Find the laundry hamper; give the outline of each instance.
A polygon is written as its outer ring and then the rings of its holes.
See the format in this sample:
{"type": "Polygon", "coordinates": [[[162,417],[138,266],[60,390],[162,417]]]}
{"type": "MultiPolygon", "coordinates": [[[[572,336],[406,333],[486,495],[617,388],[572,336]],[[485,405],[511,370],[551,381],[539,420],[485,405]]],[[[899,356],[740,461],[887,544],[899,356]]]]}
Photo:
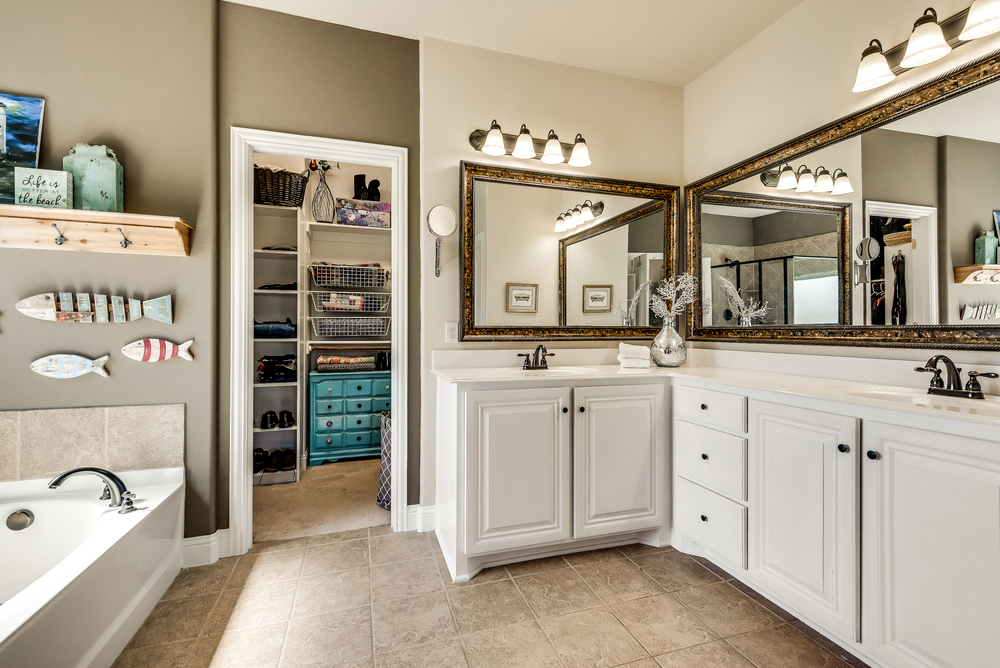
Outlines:
{"type": "Polygon", "coordinates": [[[390,512],[391,508],[391,412],[381,412],[381,466],[380,481],[376,499],[377,505],[390,512]]]}

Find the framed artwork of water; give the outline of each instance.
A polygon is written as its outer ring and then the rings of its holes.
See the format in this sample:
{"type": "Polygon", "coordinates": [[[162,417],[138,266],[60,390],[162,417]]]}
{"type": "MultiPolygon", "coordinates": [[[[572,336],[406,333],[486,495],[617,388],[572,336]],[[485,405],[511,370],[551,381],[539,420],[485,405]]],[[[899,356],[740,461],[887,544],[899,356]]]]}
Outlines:
{"type": "Polygon", "coordinates": [[[43,99],[0,93],[0,203],[9,204],[14,202],[14,166],[37,168],[41,136],[44,105],[43,99]]]}

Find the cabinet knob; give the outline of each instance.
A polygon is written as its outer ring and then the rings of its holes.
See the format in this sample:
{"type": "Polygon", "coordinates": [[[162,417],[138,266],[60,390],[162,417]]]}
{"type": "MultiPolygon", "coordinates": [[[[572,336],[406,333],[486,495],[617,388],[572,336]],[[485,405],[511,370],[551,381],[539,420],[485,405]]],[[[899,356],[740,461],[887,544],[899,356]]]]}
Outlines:
{"type": "Polygon", "coordinates": [[[332,421],[327,421],[326,426],[331,427],[332,427],[332,421]]]}
{"type": "Polygon", "coordinates": [[[362,388],[362,386],[357,386],[357,390],[359,390],[359,392],[362,388]]]}
{"type": "Polygon", "coordinates": [[[359,402],[357,405],[358,408],[361,408],[362,406],[361,402],[360,404],[359,402]]]}
{"type": "Polygon", "coordinates": [[[585,412],[585,407],[581,406],[580,408],[579,406],[579,412],[581,413],[585,412]]]}
{"type": "Polygon", "coordinates": [[[706,522],[708,521],[708,519],[706,515],[700,515],[701,521],[706,522]]]}
{"type": "Polygon", "coordinates": [[[708,409],[708,405],[704,403],[703,402],[700,406],[701,410],[706,410],[708,409]]]}
{"type": "Polygon", "coordinates": [[[386,385],[385,388],[386,390],[390,390],[390,386],[388,385],[386,385]]]}
{"type": "Polygon", "coordinates": [[[880,455],[876,451],[870,450],[865,453],[870,460],[876,460],[878,459],[880,455]]]}
{"type": "Polygon", "coordinates": [[[707,460],[709,459],[709,455],[705,453],[703,453],[702,452],[701,457],[703,460],[707,460]]]}
{"type": "Polygon", "coordinates": [[[568,407],[563,407],[562,410],[563,413],[568,413],[569,410],[568,407]]]}
{"type": "Polygon", "coordinates": [[[328,409],[332,409],[332,405],[328,405],[327,407],[328,409]]]}
{"type": "Polygon", "coordinates": [[[362,439],[361,435],[360,437],[359,435],[357,438],[358,441],[361,441],[362,439]]]}
{"type": "Polygon", "coordinates": [[[363,421],[359,419],[358,421],[357,419],[357,424],[359,424],[359,426],[362,422],[363,421]]]}
{"type": "Polygon", "coordinates": [[[332,438],[327,438],[326,441],[327,444],[331,444],[332,442],[332,438]]]}
{"type": "Polygon", "coordinates": [[[327,390],[328,392],[332,392],[332,388],[330,387],[328,387],[327,390]]]}
{"type": "Polygon", "coordinates": [[[838,444],[837,448],[839,452],[844,453],[848,452],[849,451],[849,447],[845,444],[838,444]]]}

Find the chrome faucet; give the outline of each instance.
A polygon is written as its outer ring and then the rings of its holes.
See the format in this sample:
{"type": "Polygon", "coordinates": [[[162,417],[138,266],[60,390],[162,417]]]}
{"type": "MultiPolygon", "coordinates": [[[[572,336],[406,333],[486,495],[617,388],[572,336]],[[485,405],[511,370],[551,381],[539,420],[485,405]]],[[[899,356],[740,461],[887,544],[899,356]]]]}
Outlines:
{"type": "Polygon", "coordinates": [[[525,359],[522,368],[524,370],[548,370],[547,358],[556,355],[553,353],[548,353],[544,345],[539,344],[536,348],[533,354],[527,353],[519,353],[517,357],[524,357],[525,359]]]}
{"type": "Polygon", "coordinates": [[[992,378],[998,378],[998,373],[982,373],[974,371],[969,371],[969,379],[963,390],[961,386],[961,369],[956,367],[949,357],[942,355],[935,355],[922,367],[915,367],[915,371],[922,372],[930,372],[934,374],[929,384],[928,393],[941,395],[974,399],[986,399],[978,379],[979,377],[992,378]],[[939,361],[944,364],[947,375],[947,381],[942,381],[941,376],[942,370],[937,367],[939,361]]]}
{"type": "Polygon", "coordinates": [[[50,489],[57,489],[70,477],[80,474],[92,474],[103,480],[105,484],[104,494],[99,499],[104,500],[110,499],[109,507],[116,507],[120,509],[118,514],[124,514],[135,510],[132,499],[136,498],[135,494],[127,490],[125,483],[115,474],[104,469],[93,467],[82,467],[69,470],[53,478],[48,485],[50,489]]]}

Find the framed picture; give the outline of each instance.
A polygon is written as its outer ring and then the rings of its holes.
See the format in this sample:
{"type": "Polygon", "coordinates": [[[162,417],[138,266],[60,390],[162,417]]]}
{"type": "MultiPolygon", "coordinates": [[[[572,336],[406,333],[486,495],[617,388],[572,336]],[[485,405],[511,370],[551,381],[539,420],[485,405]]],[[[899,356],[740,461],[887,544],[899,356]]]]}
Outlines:
{"type": "Polygon", "coordinates": [[[613,286],[609,285],[601,286],[593,286],[583,285],[583,313],[610,312],[612,309],[612,302],[613,286]]]}
{"type": "Polygon", "coordinates": [[[14,170],[15,166],[37,168],[44,106],[43,99],[0,93],[0,203],[14,203],[14,170]]]}
{"type": "Polygon", "coordinates": [[[537,313],[537,298],[538,284],[528,284],[506,283],[506,311],[513,313],[537,313]]]}

